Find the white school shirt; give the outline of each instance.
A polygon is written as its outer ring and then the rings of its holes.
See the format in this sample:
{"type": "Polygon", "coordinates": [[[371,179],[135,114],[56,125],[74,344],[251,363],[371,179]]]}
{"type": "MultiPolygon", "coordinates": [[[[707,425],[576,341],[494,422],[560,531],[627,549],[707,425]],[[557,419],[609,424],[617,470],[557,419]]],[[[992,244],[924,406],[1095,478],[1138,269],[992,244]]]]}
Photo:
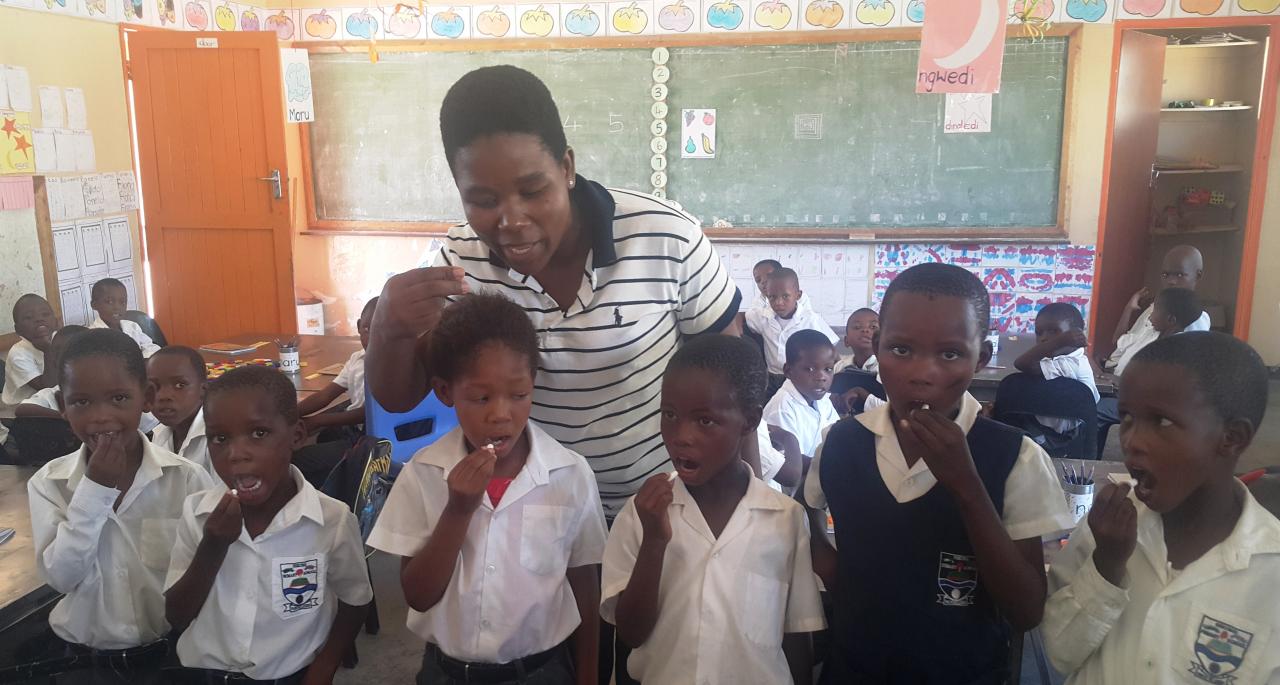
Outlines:
{"type": "Polygon", "coordinates": [[[803,330],[815,330],[826,336],[834,346],[839,343],[839,339],[826,321],[813,310],[807,295],[803,295],[798,302],[795,314],[789,319],[783,319],[773,312],[768,306],[747,311],[745,320],[748,328],[763,337],[766,362],[769,374],[782,374],[786,358],[785,348],[787,340],[796,332],[803,330]]]}
{"type": "MultiPolygon", "coordinates": [[[[1154,305],[1151,305],[1141,313],[1127,333],[1121,336],[1117,343],[1116,349],[1107,361],[1105,366],[1113,369],[1113,373],[1117,376],[1121,374],[1135,355],[1142,349],[1159,338],[1159,332],[1154,329],[1150,320],[1154,305]]],[[[1208,312],[1202,312],[1201,316],[1194,322],[1185,328],[1184,332],[1210,330],[1211,321],[1208,312]]]]}
{"type": "MultiPolygon", "coordinates": [[[[1039,365],[1043,379],[1068,378],[1084,384],[1092,393],[1095,404],[1099,401],[1100,397],[1096,384],[1092,368],[1083,348],[1078,348],[1065,355],[1041,359],[1039,365]]],[[[1044,426],[1061,434],[1074,430],[1079,421],[1075,419],[1044,416],[1036,416],[1037,422],[1044,426]]]]}
{"type": "MultiPolygon", "coordinates": [[[[567,569],[600,564],[605,546],[604,519],[593,472],[583,457],[565,448],[531,422],[526,427],[531,448],[526,462],[495,507],[486,495],[472,516],[452,577],[440,601],[425,613],[409,609],[407,624],[412,631],[454,659],[487,663],[505,663],[551,649],[565,640],[582,623],[566,573],[567,569]]],[[[448,502],[448,474],[468,453],[461,428],[456,428],[435,443],[417,452],[401,471],[369,539],[369,545],[388,553],[410,558],[427,543],[448,502]]]]}
{"type": "Polygon", "coordinates": [[[1097,570],[1091,558],[1097,544],[1087,523],[1082,523],[1072,535],[1068,546],[1051,561],[1048,598],[1041,630],[1047,652],[1056,669],[1069,675],[1068,683],[1080,685],[1142,685],[1162,683],[1230,683],[1249,684],[1280,684],[1280,595],[1276,591],[1280,575],[1280,522],[1257,502],[1242,483],[1236,483],[1244,498],[1242,514],[1228,537],[1181,570],[1170,569],[1161,516],[1133,498],[1137,511],[1137,546],[1126,565],[1123,587],[1112,586],[1097,570]]]}
{"type": "MultiPolygon", "coordinates": [[[[673,500],[668,509],[672,535],[665,552],[659,589],[657,622],[645,643],[632,651],[627,665],[631,675],[642,682],[670,685],[697,684],[773,685],[793,682],[782,647],[784,633],[807,633],[825,629],[825,621],[809,549],[809,533],[803,508],[798,503],[753,478],[718,539],[713,536],[696,502],[679,479],[673,485],[673,500]]],[[[629,583],[644,534],[632,498],[615,521],[606,548],[602,580],[601,615],[615,625],[618,599],[629,583]]]]}
{"type": "MultiPolygon", "coordinates": [[[[1002,520],[1007,533],[1012,540],[1029,539],[1072,528],[1074,523],[1054,467],[1048,455],[1029,438],[1024,436],[1016,461],[1005,481],[1002,520]]],[[[855,416],[856,420],[874,434],[877,466],[886,488],[898,503],[910,502],[923,496],[939,483],[923,458],[908,468],[892,423],[889,405],[885,404],[855,416]]],[[[822,447],[814,456],[805,483],[805,501],[813,508],[825,508],[828,504],[820,482],[820,465],[822,447]]],[[[966,392],[955,421],[967,435],[974,424],[981,408],[979,402],[966,392]]]]}
{"type": "MultiPolygon", "coordinates": [[[[19,404],[31,404],[55,411],[61,412],[57,402],[56,395],[60,387],[56,385],[37,391],[30,397],[19,404]]],[[[140,419],[139,430],[145,434],[157,429],[160,424],[151,412],[143,412],[140,419]]],[[[166,451],[173,452],[168,446],[162,446],[166,451]]]]}
{"type": "Polygon", "coordinates": [[[802,453],[811,457],[821,443],[825,429],[839,420],[839,416],[829,397],[825,396],[811,405],[788,378],[764,407],[762,422],[779,427],[789,432],[797,438],[802,453]]]}
{"type": "Polygon", "coordinates": [[[31,397],[36,392],[27,384],[44,374],[44,354],[28,341],[21,338],[9,349],[6,358],[5,375],[3,389],[0,393],[0,418],[14,418],[14,408],[23,401],[31,397]]]}
{"type": "MultiPolygon", "coordinates": [[[[255,540],[242,526],[239,538],[228,549],[204,605],[178,641],[176,651],[183,666],[237,672],[256,680],[284,678],[308,666],[327,639],[340,603],[361,607],[374,599],[357,520],[346,505],[315,490],[294,466],[288,467],[298,491],[255,540]]],[[[165,587],[168,591],[187,572],[204,532],[205,521],[227,491],[217,486],[191,496],[185,503],[165,587]]]]}
{"type": "Polygon", "coordinates": [[[354,410],[362,408],[365,400],[365,365],[364,361],[365,350],[361,349],[353,353],[343,367],[333,382],[346,390],[349,400],[349,409],[354,410]]]}
{"type": "Polygon", "coordinates": [[[870,356],[861,367],[857,366],[854,362],[854,355],[843,355],[837,362],[833,370],[834,374],[847,369],[861,370],[868,373],[877,374],[879,369],[878,360],[875,355],[870,356]]]}
{"type": "Polygon", "coordinates": [[[774,447],[765,421],[761,420],[757,426],[757,438],[761,470],[761,478],[773,489],[781,491],[782,486],[773,479],[785,464],[785,455],[774,447]]]}
{"type": "MultiPolygon", "coordinates": [[[[126,334],[138,344],[142,352],[144,358],[149,358],[160,349],[137,323],[122,318],[120,322],[122,332],[126,334]]],[[[102,319],[99,314],[87,328],[94,329],[110,328],[102,319]]]]}
{"type": "Polygon", "coordinates": [[[37,566],[43,579],[54,589],[65,594],[49,616],[50,627],[62,640],[99,649],[124,649],[152,642],[169,632],[162,590],[183,502],[188,495],[210,486],[209,475],[189,462],[155,446],[141,436],[144,456],[118,511],[112,508],[121,491],[98,484],[86,477],[88,454],[86,447],[47,463],[27,483],[37,566]]]}
{"type": "Polygon", "coordinates": [[[220,480],[214,469],[208,450],[205,424],[202,407],[197,412],[181,445],[174,445],[173,440],[174,436],[172,428],[162,424],[156,427],[152,434],[152,442],[204,468],[212,477],[216,481],[220,480]]]}

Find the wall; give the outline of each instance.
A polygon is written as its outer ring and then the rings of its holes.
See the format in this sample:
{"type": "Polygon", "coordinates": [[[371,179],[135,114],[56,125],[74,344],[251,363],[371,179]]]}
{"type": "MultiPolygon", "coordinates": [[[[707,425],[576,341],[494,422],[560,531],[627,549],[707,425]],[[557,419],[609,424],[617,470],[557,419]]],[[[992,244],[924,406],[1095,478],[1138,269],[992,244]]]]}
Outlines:
{"type": "MultiPolygon", "coordinates": [[[[0,7],[0,63],[24,66],[29,70],[35,111],[31,117],[33,129],[42,125],[37,90],[40,85],[83,88],[90,127],[94,137],[97,172],[127,171],[133,168],[126,100],[117,25],[86,19],[0,7]]],[[[134,251],[135,283],[143,284],[139,212],[128,212],[134,251]]],[[[4,311],[0,318],[9,316],[4,311]]]]}

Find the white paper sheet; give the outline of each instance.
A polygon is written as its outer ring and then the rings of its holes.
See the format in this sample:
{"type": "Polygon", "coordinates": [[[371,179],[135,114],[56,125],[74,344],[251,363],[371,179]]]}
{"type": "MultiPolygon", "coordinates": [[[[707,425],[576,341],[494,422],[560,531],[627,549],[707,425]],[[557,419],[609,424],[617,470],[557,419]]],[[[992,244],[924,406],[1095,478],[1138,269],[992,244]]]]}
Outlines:
{"type": "Polygon", "coordinates": [[[42,128],[66,128],[66,120],[62,89],[56,86],[39,86],[39,96],[42,128]]]}
{"type": "Polygon", "coordinates": [[[79,88],[65,88],[65,94],[66,116],[68,128],[80,130],[88,128],[86,103],[83,90],[79,88]]]}
{"type": "Polygon", "coordinates": [[[81,177],[86,216],[97,216],[106,212],[106,202],[104,188],[101,175],[91,174],[81,177]]]}
{"type": "Polygon", "coordinates": [[[37,172],[44,173],[52,172],[57,170],[57,164],[56,147],[54,141],[54,130],[39,128],[33,130],[33,141],[37,172]]]}
{"type": "Polygon", "coordinates": [[[120,199],[121,211],[133,211],[139,209],[137,187],[135,177],[131,171],[125,171],[123,172],[117,172],[116,176],[120,199]]]}
{"type": "Polygon", "coordinates": [[[60,172],[74,172],[76,168],[76,141],[73,131],[60,129],[54,132],[54,139],[56,151],[56,170],[60,172]]]}
{"type": "Polygon", "coordinates": [[[32,112],[32,94],[28,70],[24,67],[11,65],[6,67],[6,86],[10,109],[15,111],[32,112]]]}
{"type": "Polygon", "coordinates": [[[76,170],[83,172],[91,172],[96,170],[96,155],[93,137],[91,131],[77,131],[75,138],[76,162],[76,170]]]}
{"type": "Polygon", "coordinates": [[[62,187],[63,193],[62,198],[67,219],[83,218],[86,214],[82,180],[77,176],[64,177],[62,187]]]}

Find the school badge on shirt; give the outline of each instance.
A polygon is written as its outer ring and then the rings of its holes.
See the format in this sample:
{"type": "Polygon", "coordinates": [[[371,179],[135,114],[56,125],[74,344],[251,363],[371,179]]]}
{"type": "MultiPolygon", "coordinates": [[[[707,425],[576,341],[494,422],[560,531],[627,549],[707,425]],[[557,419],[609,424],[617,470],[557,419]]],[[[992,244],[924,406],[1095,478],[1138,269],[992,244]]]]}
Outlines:
{"type": "Polygon", "coordinates": [[[274,595],[274,608],[279,617],[286,619],[314,611],[323,604],[325,576],[325,560],[323,554],[305,557],[274,558],[272,566],[277,570],[273,579],[274,595]]]}
{"type": "Polygon", "coordinates": [[[1195,660],[1191,661],[1189,671],[1200,680],[1217,685],[1231,684],[1237,680],[1235,673],[1242,665],[1253,638],[1253,633],[1236,627],[1223,621],[1203,615],[1198,630],[1194,647],[1195,660]]]}
{"type": "Polygon", "coordinates": [[[956,607],[971,606],[975,603],[975,593],[977,586],[977,567],[975,557],[971,555],[965,555],[946,552],[941,552],[937,580],[940,591],[937,601],[940,605],[956,607]]]}

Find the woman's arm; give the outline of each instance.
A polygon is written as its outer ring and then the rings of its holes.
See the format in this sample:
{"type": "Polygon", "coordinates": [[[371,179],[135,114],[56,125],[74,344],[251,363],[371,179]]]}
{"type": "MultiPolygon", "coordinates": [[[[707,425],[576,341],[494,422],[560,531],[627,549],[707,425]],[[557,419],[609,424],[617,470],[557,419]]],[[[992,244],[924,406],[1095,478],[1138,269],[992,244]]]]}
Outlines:
{"type": "Polygon", "coordinates": [[[365,359],[367,383],[378,402],[390,412],[404,412],[413,408],[428,394],[430,374],[425,361],[427,334],[436,325],[449,297],[465,294],[469,289],[463,280],[464,270],[458,267],[429,267],[411,270],[392,277],[385,285],[374,314],[368,350],[365,359]]]}

